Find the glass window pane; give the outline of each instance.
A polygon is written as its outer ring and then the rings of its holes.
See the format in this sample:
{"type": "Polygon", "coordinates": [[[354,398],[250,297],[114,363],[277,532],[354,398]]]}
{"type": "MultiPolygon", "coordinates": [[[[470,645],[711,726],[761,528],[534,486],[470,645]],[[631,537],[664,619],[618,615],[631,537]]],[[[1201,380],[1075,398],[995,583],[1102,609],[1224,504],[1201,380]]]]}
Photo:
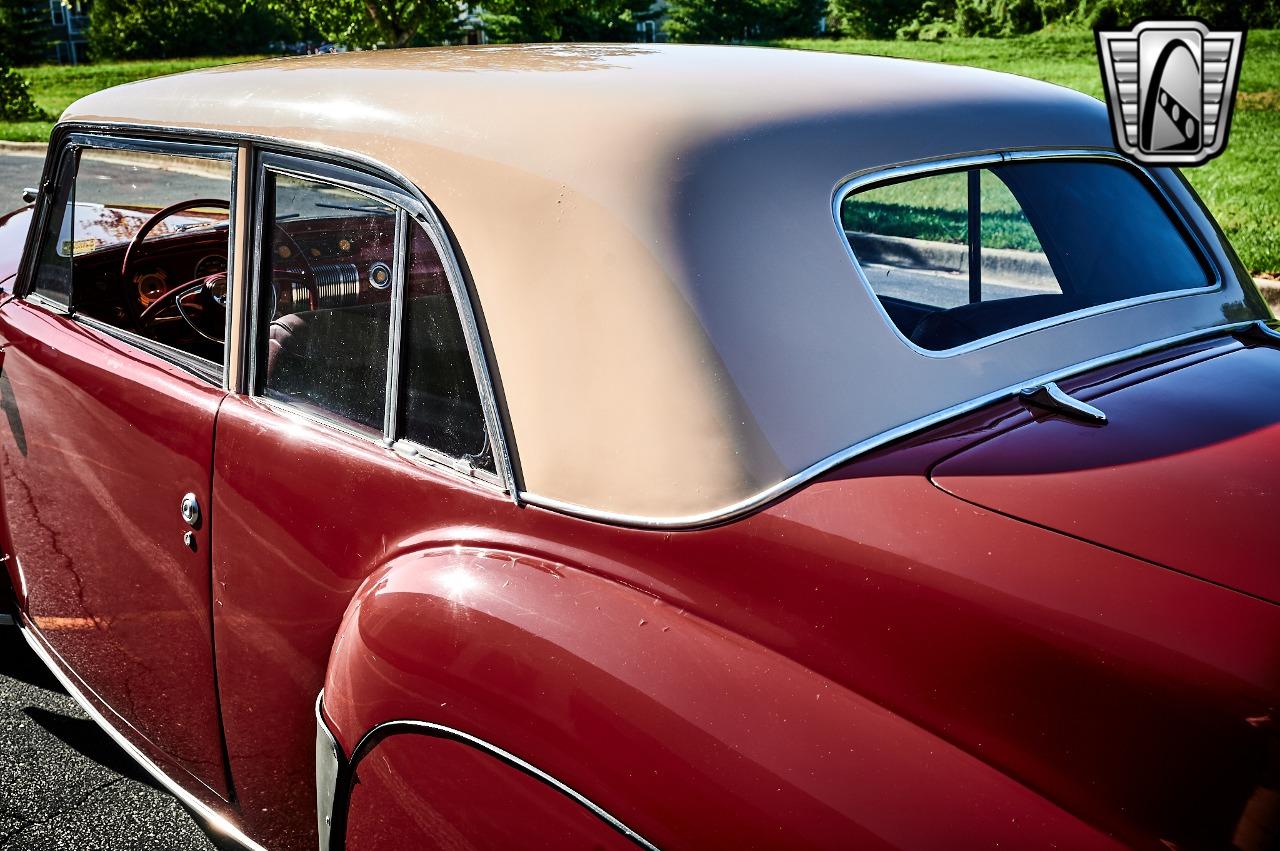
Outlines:
{"type": "Polygon", "coordinates": [[[846,199],[843,209],[843,224],[852,246],[878,296],[945,309],[968,303],[968,285],[966,247],[968,243],[967,178],[963,171],[929,176],[874,188],[846,199]]]}
{"type": "Polygon", "coordinates": [[[55,178],[55,194],[41,240],[32,288],[32,292],[63,306],[70,305],[72,285],[72,206],[74,202],[74,154],[66,153],[55,178]]]}
{"type": "Polygon", "coordinates": [[[1035,231],[1014,196],[1002,180],[989,169],[979,170],[981,266],[977,301],[987,301],[1046,293],[1061,293],[1061,288],[1035,231]]]}
{"type": "Polygon", "coordinates": [[[270,174],[267,189],[273,211],[264,237],[263,308],[266,370],[260,377],[262,395],[338,417],[363,431],[383,433],[393,271],[396,265],[395,246],[396,211],[391,205],[355,191],[297,177],[270,174]]]}
{"type": "Polygon", "coordinates": [[[402,353],[404,360],[403,428],[406,438],[453,457],[469,459],[476,466],[493,471],[494,465],[487,438],[479,394],[459,315],[438,255],[428,235],[416,226],[412,234],[406,289],[408,297],[402,353]]]}
{"type": "Polygon", "coordinates": [[[56,180],[56,200],[43,235],[33,292],[74,307],[79,314],[221,365],[226,320],[232,163],[224,160],[136,150],[83,148],[77,157],[68,155],[56,180]]]}
{"type": "Polygon", "coordinates": [[[988,168],[927,175],[854,193],[841,206],[842,225],[868,281],[894,325],[912,342],[925,349],[942,351],[1069,313],[1136,298],[1205,287],[1213,282],[1209,268],[1147,182],[1127,166],[1094,160],[1047,160],[998,164],[988,168]]]}

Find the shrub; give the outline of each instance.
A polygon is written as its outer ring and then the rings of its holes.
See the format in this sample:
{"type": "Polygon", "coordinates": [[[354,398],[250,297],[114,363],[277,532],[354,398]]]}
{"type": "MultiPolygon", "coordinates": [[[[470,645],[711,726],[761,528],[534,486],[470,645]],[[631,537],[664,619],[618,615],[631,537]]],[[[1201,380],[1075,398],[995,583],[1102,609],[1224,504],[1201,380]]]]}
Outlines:
{"type": "Polygon", "coordinates": [[[0,57],[0,120],[9,121],[32,121],[49,120],[49,116],[37,106],[31,97],[27,80],[7,65],[3,57],[0,57]]]}

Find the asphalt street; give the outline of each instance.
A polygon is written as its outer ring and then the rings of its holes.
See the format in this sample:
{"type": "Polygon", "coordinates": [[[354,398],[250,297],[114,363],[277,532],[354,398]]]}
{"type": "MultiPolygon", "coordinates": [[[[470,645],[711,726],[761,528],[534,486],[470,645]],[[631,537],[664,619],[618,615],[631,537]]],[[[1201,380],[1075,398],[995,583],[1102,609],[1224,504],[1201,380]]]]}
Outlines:
{"type": "MultiPolygon", "coordinates": [[[[74,702],[31,652],[16,628],[0,628],[0,851],[211,851],[216,847],[177,800],[155,784],[74,702]]],[[[19,206],[21,190],[38,182],[43,159],[39,156],[0,154],[0,213],[19,206]]]]}
{"type": "Polygon", "coordinates": [[[40,178],[44,155],[36,154],[18,154],[0,153],[0,215],[22,205],[21,193],[24,188],[36,186],[40,178]]]}
{"type": "Polygon", "coordinates": [[[187,811],[140,768],[77,706],[28,647],[16,628],[1,628],[0,633],[0,850],[16,851],[212,851],[215,847],[187,811]]]}

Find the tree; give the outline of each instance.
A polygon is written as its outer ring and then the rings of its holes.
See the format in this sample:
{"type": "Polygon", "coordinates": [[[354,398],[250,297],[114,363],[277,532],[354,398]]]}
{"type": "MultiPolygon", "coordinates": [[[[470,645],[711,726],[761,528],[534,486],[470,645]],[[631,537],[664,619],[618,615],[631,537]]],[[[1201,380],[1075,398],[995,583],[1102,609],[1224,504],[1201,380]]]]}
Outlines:
{"type": "Polygon", "coordinates": [[[442,41],[451,33],[462,7],[451,0],[271,0],[271,6],[281,14],[286,15],[301,33],[314,33],[327,40],[359,46],[371,46],[382,44],[393,47],[403,47],[414,43],[442,41]]]}
{"type": "Polygon", "coordinates": [[[8,61],[17,66],[34,65],[46,59],[49,47],[49,36],[47,11],[43,5],[35,5],[29,0],[0,0],[0,44],[6,52],[8,61]]]}
{"type": "Polygon", "coordinates": [[[162,58],[183,56],[230,55],[264,51],[269,42],[290,37],[292,28],[287,19],[263,0],[96,0],[90,8],[89,41],[94,55],[102,57],[137,58],[162,58]]]}
{"type": "Polygon", "coordinates": [[[827,5],[825,0],[670,0],[665,28],[674,41],[714,43],[815,35],[827,5]]]}
{"type": "Polygon", "coordinates": [[[483,5],[480,16],[490,40],[504,42],[610,41],[630,41],[634,39],[636,17],[652,6],[651,0],[591,0],[587,2],[573,2],[569,0],[495,0],[483,5]]]}

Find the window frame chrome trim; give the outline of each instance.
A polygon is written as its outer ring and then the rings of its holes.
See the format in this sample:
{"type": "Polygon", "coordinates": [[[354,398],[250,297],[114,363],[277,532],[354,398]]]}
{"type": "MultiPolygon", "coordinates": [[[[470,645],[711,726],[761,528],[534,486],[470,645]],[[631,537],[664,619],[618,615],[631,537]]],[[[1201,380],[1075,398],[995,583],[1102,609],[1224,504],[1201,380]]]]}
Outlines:
{"type": "Polygon", "coordinates": [[[19,627],[24,639],[35,654],[86,714],[137,764],[156,780],[162,788],[174,797],[200,820],[206,828],[250,851],[268,851],[264,847],[252,840],[226,817],[186,790],[182,785],[172,778],[154,761],[115,728],[99,710],[89,701],[80,688],[54,659],[53,651],[45,648],[42,637],[37,636],[38,630],[25,614],[19,613],[19,627]]]}
{"type": "MultiPolygon", "coordinates": [[[[176,128],[140,123],[77,120],[56,125],[50,137],[56,140],[63,133],[84,132],[132,139],[250,147],[251,158],[245,167],[256,168],[256,158],[264,153],[291,153],[309,162],[334,164],[381,180],[407,194],[416,208],[415,221],[426,230],[440,257],[462,324],[495,462],[497,486],[518,507],[521,503],[521,492],[510,449],[512,438],[497,399],[488,349],[479,330],[471,288],[458,260],[458,251],[439,212],[416,185],[393,168],[374,158],[344,149],[316,143],[302,143],[249,132],[234,132],[197,128],[176,128]]],[[[251,180],[255,197],[249,205],[253,212],[253,251],[250,259],[255,265],[259,259],[261,226],[258,207],[262,199],[262,187],[251,180]]],[[[42,192],[51,183],[50,164],[47,157],[41,185],[42,192]]],[[[245,360],[251,359],[255,353],[241,341],[245,360]]],[[[23,257],[30,256],[29,244],[36,232],[31,228],[23,257]]],[[[241,377],[242,387],[252,386],[248,377],[241,377]]],[[[256,299],[249,299],[251,310],[256,310],[256,299]]],[[[244,362],[246,375],[253,365],[244,362]]],[[[249,321],[257,322],[256,313],[249,321]]]]}
{"type": "Polygon", "coordinates": [[[799,488],[823,474],[864,454],[1005,399],[1014,398],[1024,389],[1062,380],[1115,363],[1192,341],[1229,334],[1260,321],[1252,320],[1221,324],[1161,339],[1095,358],[1030,378],[889,429],[832,454],[758,493],[730,505],[700,514],[668,517],[632,515],[594,509],[523,490],[521,496],[529,504],[592,521],[639,529],[686,530],[700,529],[733,521],[757,510],[799,488]]]}
{"type": "Polygon", "coordinates": [[[401,353],[403,336],[406,329],[406,313],[405,309],[407,269],[410,260],[408,250],[408,214],[403,206],[397,205],[395,211],[394,259],[390,289],[391,305],[385,395],[383,439],[386,445],[392,446],[396,440],[401,404],[400,380],[404,364],[401,353]]]}
{"type": "Polygon", "coordinates": [[[324,818],[320,801],[327,797],[332,802],[328,832],[321,827],[321,851],[345,851],[346,827],[352,783],[361,760],[380,743],[396,735],[420,735],[464,745],[515,769],[568,798],[638,847],[647,851],[659,851],[658,847],[593,801],[573,788],[512,753],[484,739],[453,727],[432,722],[408,719],[394,720],[378,724],[362,736],[349,757],[343,754],[335,736],[324,719],[322,690],[314,703],[317,726],[317,820],[324,818]],[[322,776],[319,759],[322,743],[330,746],[326,755],[336,761],[336,765],[327,766],[328,773],[322,776]]]}
{"type": "Polygon", "coordinates": [[[160,358],[170,364],[186,371],[216,387],[225,390],[223,367],[216,363],[118,327],[93,317],[72,312],[68,315],[72,321],[115,338],[136,348],[160,358]]]}
{"type": "MultiPolygon", "coordinates": [[[[229,309],[224,330],[223,358],[221,362],[208,360],[103,321],[78,313],[73,302],[66,305],[31,291],[38,259],[38,248],[50,216],[53,182],[68,156],[77,156],[86,150],[127,151],[223,161],[230,164],[229,209],[227,223],[227,246],[228,276],[233,275],[234,248],[238,233],[235,213],[240,163],[239,149],[231,144],[192,142],[181,139],[156,139],[123,135],[103,126],[99,131],[96,125],[60,125],[52,132],[48,150],[57,153],[54,157],[46,156],[37,209],[25,242],[23,258],[16,276],[13,294],[22,300],[106,334],[164,360],[221,389],[228,390],[228,350],[230,346],[231,314],[229,309]]],[[[74,179],[78,178],[80,165],[77,160],[74,179]]]]}
{"type": "Polygon", "coordinates": [[[838,185],[833,196],[832,210],[837,233],[853,266],[856,277],[869,294],[874,308],[897,338],[915,353],[925,357],[940,359],[955,357],[1048,328],[1085,318],[1144,304],[1212,293],[1223,289],[1226,277],[1215,255],[1209,249],[1181,206],[1145,166],[1117,152],[1106,149],[1072,149],[1014,150],[928,160],[884,168],[867,169],[847,178],[838,185]],[[907,337],[888,314],[850,243],[841,215],[842,204],[853,194],[904,180],[938,174],[958,172],[1006,163],[1056,159],[1108,161],[1128,167],[1153,191],[1175,225],[1213,276],[1211,283],[1203,287],[1150,294],[1093,306],[1043,319],[944,350],[932,350],[920,346],[907,337]]]}
{"type": "MultiPolygon", "coordinates": [[[[392,321],[387,366],[392,367],[391,350],[396,349],[396,369],[389,371],[383,430],[380,440],[351,429],[330,418],[288,406],[302,417],[390,448],[404,442],[429,451],[420,453],[433,467],[495,487],[516,499],[515,478],[490,378],[489,367],[472,309],[470,292],[463,283],[460,266],[437,214],[421,194],[408,191],[409,181],[400,184],[340,162],[330,162],[303,148],[300,154],[289,147],[255,143],[254,172],[256,219],[252,280],[249,285],[254,312],[243,342],[247,372],[245,394],[261,401],[275,401],[281,408],[288,404],[269,399],[258,392],[257,369],[260,296],[258,281],[263,262],[267,171],[309,181],[326,183],[368,196],[393,206],[397,211],[397,229],[404,213],[403,256],[396,254],[395,276],[406,277],[411,226],[422,227],[441,261],[462,328],[480,400],[485,430],[490,445],[502,449],[494,452],[495,469],[492,473],[395,435],[398,426],[401,336],[405,328],[402,304],[399,325],[392,321]]],[[[403,300],[404,280],[399,285],[403,300]]]]}

